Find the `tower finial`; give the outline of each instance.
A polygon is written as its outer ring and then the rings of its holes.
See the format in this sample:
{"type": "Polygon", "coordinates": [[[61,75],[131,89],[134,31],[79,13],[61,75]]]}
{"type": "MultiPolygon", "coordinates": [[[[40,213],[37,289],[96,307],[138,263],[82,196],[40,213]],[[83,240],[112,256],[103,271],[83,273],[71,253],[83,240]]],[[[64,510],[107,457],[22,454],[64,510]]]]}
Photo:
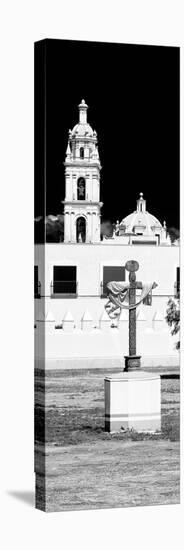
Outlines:
{"type": "Polygon", "coordinates": [[[83,98],[82,100],[78,107],[79,107],[79,123],[82,123],[83,124],[87,122],[87,112],[88,106],[83,98]]]}
{"type": "Polygon", "coordinates": [[[146,210],[146,202],[144,198],[143,197],[143,193],[139,193],[139,199],[137,201],[137,212],[145,212],[146,210]]]}
{"type": "Polygon", "coordinates": [[[66,158],[69,159],[70,159],[71,155],[71,151],[69,143],[69,141],[67,146],[66,153],[66,158]]]}

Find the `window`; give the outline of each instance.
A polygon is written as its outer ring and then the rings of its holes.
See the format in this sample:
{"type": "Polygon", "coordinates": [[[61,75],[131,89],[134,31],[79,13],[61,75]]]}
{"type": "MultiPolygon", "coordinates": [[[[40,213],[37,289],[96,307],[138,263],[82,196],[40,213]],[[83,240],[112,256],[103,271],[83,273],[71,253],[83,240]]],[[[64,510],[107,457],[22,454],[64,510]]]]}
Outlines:
{"type": "Polygon", "coordinates": [[[108,282],[115,281],[125,281],[125,267],[123,266],[104,266],[103,269],[103,281],[101,285],[101,295],[102,297],[106,297],[108,292],[107,285],[108,282]]]}
{"type": "Polygon", "coordinates": [[[160,244],[160,235],[159,234],[155,234],[156,237],[158,237],[158,244],[160,244]]]}
{"type": "Polygon", "coordinates": [[[176,270],[176,291],[175,293],[176,297],[179,297],[180,289],[180,267],[177,267],[176,270]]]}
{"type": "Polygon", "coordinates": [[[77,182],[77,200],[85,200],[85,179],[82,177],[80,177],[77,182]]]}
{"type": "Polygon", "coordinates": [[[148,241],[140,240],[132,240],[131,244],[134,245],[132,244],[137,245],[156,245],[157,243],[156,241],[146,240],[148,241]]]}
{"type": "Polygon", "coordinates": [[[80,158],[82,158],[83,160],[84,156],[84,148],[82,147],[80,147],[80,158]]]}
{"type": "Polygon", "coordinates": [[[41,296],[41,285],[38,279],[38,266],[36,266],[38,265],[34,266],[34,297],[36,298],[40,298],[41,296]]]}
{"type": "Polygon", "coordinates": [[[52,291],[52,295],[69,295],[76,296],[77,292],[76,271],[76,266],[54,266],[53,269],[53,278],[52,291]]]}
{"type": "Polygon", "coordinates": [[[86,222],[85,218],[81,216],[81,217],[78,218],[76,224],[76,241],[79,242],[85,242],[86,240],[86,222]]]}

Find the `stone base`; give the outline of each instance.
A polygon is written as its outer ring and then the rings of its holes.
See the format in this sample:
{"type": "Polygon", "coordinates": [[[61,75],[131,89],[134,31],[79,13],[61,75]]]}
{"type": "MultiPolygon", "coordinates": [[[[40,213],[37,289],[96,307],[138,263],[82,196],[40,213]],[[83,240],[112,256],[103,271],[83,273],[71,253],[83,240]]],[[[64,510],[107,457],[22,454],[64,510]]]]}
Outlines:
{"type": "Polygon", "coordinates": [[[135,355],[131,355],[133,356],[125,356],[125,365],[124,372],[139,370],[140,370],[141,366],[141,356],[135,355]]]}
{"type": "Polygon", "coordinates": [[[160,375],[134,372],[129,372],[115,377],[105,378],[105,430],[109,432],[115,431],[128,430],[132,429],[139,432],[153,432],[160,431],[161,427],[161,384],[160,375]]]}

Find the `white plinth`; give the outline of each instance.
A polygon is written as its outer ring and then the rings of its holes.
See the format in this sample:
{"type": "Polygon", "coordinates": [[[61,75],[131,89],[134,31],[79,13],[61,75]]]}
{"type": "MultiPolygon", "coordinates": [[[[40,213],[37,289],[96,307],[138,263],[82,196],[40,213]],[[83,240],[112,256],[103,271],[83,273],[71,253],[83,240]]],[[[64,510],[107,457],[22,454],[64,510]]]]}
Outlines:
{"type": "Polygon", "coordinates": [[[154,432],[161,429],[161,384],[160,375],[156,374],[149,374],[142,372],[140,373],[136,372],[121,373],[123,374],[109,378],[105,378],[105,430],[110,432],[115,431],[119,431],[122,429],[133,429],[139,432],[154,432]]]}

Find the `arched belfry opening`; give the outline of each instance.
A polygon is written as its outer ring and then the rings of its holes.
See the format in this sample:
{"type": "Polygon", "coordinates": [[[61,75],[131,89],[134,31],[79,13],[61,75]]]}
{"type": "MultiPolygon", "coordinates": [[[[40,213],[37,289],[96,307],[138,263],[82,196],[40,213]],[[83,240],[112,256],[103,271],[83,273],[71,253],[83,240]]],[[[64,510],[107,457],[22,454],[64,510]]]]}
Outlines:
{"type": "Polygon", "coordinates": [[[77,200],[85,200],[86,188],[85,179],[83,177],[79,177],[77,183],[77,200]]]}
{"type": "Polygon", "coordinates": [[[86,242],[86,219],[82,216],[81,216],[77,218],[76,225],[76,240],[78,243],[81,242],[86,242]]]}
{"type": "Polygon", "coordinates": [[[80,158],[83,159],[84,157],[84,147],[80,147],[80,158]]]}

